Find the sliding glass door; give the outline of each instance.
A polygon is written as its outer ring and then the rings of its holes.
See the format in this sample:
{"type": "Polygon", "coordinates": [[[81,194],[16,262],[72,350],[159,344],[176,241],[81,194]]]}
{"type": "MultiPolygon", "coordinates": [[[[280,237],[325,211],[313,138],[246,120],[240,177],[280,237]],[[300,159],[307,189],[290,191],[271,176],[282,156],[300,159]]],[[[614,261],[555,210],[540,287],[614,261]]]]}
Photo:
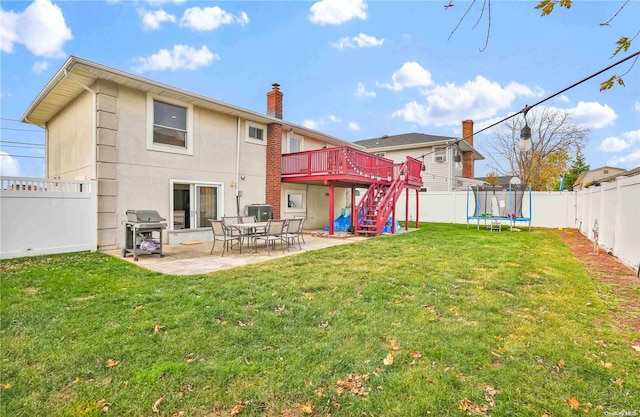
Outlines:
{"type": "Polygon", "coordinates": [[[172,230],[210,228],[209,219],[217,219],[223,208],[222,193],[222,183],[215,183],[191,182],[176,180],[171,180],[172,208],[172,230]]]}

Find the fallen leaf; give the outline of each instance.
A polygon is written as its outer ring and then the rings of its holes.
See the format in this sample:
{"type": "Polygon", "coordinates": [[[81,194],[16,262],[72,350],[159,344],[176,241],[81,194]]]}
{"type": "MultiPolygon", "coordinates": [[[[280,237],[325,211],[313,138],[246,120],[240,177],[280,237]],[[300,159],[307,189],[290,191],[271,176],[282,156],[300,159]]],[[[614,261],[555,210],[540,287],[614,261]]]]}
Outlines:
{"type": "Polygon", "coordinates": [[[630,346],[636,351],[640,352],[640,345],[634,345],[630,346]]]}
{"type": "Polygon", "coordinates": [[[601,362],[603,366],[607,369],[611,369],[613,368],[613,364],[608,362],[606,363],[601,362]]]}
{"type": "Polygon", "coordinates": [[[11,383],[8,383],[4,384],[0,384],[0,390],[7,390],[11,388],[12,386],[12,384],[11,383]]]}
{"type": "Polygon", "coordinates": [[[487,410],[488,412],[488,407],[485,405],[477,404],[473,403],[467,399],[466,399],[459,402],[459,407],[461,410],[480,415],[486,415],[487,410]]]}
{"type": "Polygon", "coordinates": [[[285,305],[281,305],[283,306],[277,306],[274,311],[279,313],[285,310],[285,305]]]}
{"type": "Polygon", "coordinates": [[[135,312],[143,310],[143,306],[139,305],[141,306],[136,306],[134,307],[134,311],[137,311],[135,312]]]}
{"type": "Polygon", "coordinates": [[[159,407],[160,404],[164,401],[165,397],[164,395],[154,402],[154,403],[152,407],[152,411],[155,413],[159,413],[160,412],[159,407]]]}
{"type": "Polygon", "coordinates": [[[383,361],[383,364],[386,366],[390,366],[394,363],[394,359],[391,353],[389,353],[385,358],[383,361]]]}
{"type": "Polygon", "coordinates": [[[573,409],[578,409],[580,405],[579,401],[574,397],[571,397],[566,400],[566,401],[569,406],[573,409]]]}
{"type": "Polygon", "coordinates": [[[327,328],[329,326],[329,322],[327,321],[325,321],[318,324],[319,329],[320,328],[327,328]]]}
{"type": "Polygon", "coordinates": [[[308,403],[306,404],[300,405],[300,411],[304,413],[305,414],[312,414],[313,412],[313,405],[312,403],[308,403]]]}
{"type": "Polygon", "coordinates": [[[158,333],[162,331],[164,328],[164,326],[156,325],[155,325],[154,329],[154,333],[158,333]]]}
{"type": "Polygon", "coordinates": [[[410,356],[414,358],[421,358],[422,356],[420,352],[416,351],[413,351],[409,353],[410,356]]]}
{"type": "Polygon", "coordinates": [[[499,391],[497,390],[493,387],[489,385],[485,387],[485,399],[490,406],[493,407],[495,406],[495,402],[494,397],[499,391]]]}
{"type": "Polygon", "coordinates": [[[109,359],[106,366],[110,368],[119,365],[120,361],[119,360],[109,359]]]}
{"type": "Polygon", "coordinates": [[[244,407],[240,404],[235,405],[233,408],[229,413],[230,416],[236,415],[240,413],[243,408],[244,407]]]}
{"type": "Polygon", "coordinates": [[[185,361],[188,363],[193,363],[195,361],[194,358],[189,358],[185,361]]]}
{"type": "Polygon", "coordinates": [[[395,299],[394,302],[394,304],[398,304],[402,303],[402,300],[400,299],[395,299]]]}
{"type": "Polygon", "coordinates": [[[565,364],[565,362],[562,358],[560,361],[559,359],[558,366],[560,368],[564,368],[565,364]]]}
{"type": "Polygon", "coordinates": [[[613,378],[613,382],[620,387],[624,386],[623,385],[624,380],[623,382],[623,380],[619,378],[615,378],[614,380],[613,378]]]}
{"type": "Polygon", "coordinates": [[[394,351],[397,351],[401,349],[398,345],[397,342],[398,341],[394,338],[390,338],[387,340],[387,344],[390,349],[394,351]]]}
{"type": "Polygon", "coordinates": [[[342,395],[342,393],[346,391],[351,393],[355,395],[366,396],[368,395],[364,382],[369,381],[369,374],[351,374],[342,380],[339,380],[336,384],[336,391],[337,395],[342,395]]]}

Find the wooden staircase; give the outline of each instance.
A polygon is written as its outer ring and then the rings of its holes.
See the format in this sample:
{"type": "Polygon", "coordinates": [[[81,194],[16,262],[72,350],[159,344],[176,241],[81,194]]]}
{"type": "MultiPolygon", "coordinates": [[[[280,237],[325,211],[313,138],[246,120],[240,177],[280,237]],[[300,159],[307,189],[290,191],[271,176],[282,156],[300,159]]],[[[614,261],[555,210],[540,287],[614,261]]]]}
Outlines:
{"type": "MultiPolygon", "coordinates": [[[[356,206],[356,220],[355,234],[365,236],[379,236],[382,232],[386,224],[405,185],[405,176],[402,174],[395,177],[391,184],[387,184],[373,183],[368,189],[364,196],[356,206]]],[[[400,166],[400,173],[406,172],[406,162],[400,166]]]]}

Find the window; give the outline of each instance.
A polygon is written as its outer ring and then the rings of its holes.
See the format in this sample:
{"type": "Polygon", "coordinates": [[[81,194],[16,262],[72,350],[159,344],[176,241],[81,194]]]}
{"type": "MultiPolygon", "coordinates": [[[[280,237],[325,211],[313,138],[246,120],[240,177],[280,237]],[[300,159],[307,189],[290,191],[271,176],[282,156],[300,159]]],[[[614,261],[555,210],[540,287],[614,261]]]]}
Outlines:
{"type": "Polygon", "coordinates": [[[294,136],[293,135],[289,135],[288,148],[288,152],[291,153],[298,152],[302,151],[302,139],[294,136]]]}
{"type": "Polygon", "coordinates": [[[246,122],[246,129],[247,141],[257,144],[266,145],[266,126],[249,122],[246,122]]]}
{"type": "Polygon", "coordinates": [[[223,208],[222,193],[222,184],[218,183],[196,183],[185,181],[171,180],[172,206],[172,230],[176,230],[197,229],[210,227],[209,219],[218,219],[223,208]]]}
{"type": "Polygon", "coordinates": [[[147,140],[147,149],[152,150],[179,153],[193,155],[192,142],[192,106],[184,104],[164,98],[158,98],[148,95],[147,100],[148,125],[147,140]]]}
{"type": "Polygon", "coordinates": [[[446,159],[447,148],[445,147],[441,147],[439,148],[435,148],[434,153],[434,162],[437,163],[442,163],[446,162],[447,158],[446,159]]]}
{"type": "Polygon", "coordinates": [[[286,202],[285,213],[298,213],[306,211],[306,190],[285,190],[286,202]]]}

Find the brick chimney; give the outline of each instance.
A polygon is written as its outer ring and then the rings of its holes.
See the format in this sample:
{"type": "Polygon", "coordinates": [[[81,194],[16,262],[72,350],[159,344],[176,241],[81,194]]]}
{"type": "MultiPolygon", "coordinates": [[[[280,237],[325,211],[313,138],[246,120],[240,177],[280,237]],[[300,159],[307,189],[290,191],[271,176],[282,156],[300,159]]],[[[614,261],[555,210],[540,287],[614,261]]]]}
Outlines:
{"type": "Polygon", "coordinates": [[[273,83],[271,91],[267,93],[267,115],[280,119],[284,118],[283,117],[283,94],[279,88],[279,84],[273,83]]]}
{"type": "MultiPolygon", "coordinates": [[[[282,137],[282,123],[270,123],[267,128],[266,164],[265,195],[265,202],[272,207],[272,217],[280,220],[281,196],[282,137]]],[[[279,89],[279,85],[274,82],[272,90],[267,93],[267,115],[282,119],[282,112],[283,94],[279,89]]]]}
{"type": "MultiPolygon", "coordinates": [[[[474,157],[472,151],[462,152],[462,164],[463,162],[462,177],[474,179],[474,157]]],[[[462,123],[462,137],[466,139],[463,140],[473,147],[473,120],[464,120],[462,123]]]]}

